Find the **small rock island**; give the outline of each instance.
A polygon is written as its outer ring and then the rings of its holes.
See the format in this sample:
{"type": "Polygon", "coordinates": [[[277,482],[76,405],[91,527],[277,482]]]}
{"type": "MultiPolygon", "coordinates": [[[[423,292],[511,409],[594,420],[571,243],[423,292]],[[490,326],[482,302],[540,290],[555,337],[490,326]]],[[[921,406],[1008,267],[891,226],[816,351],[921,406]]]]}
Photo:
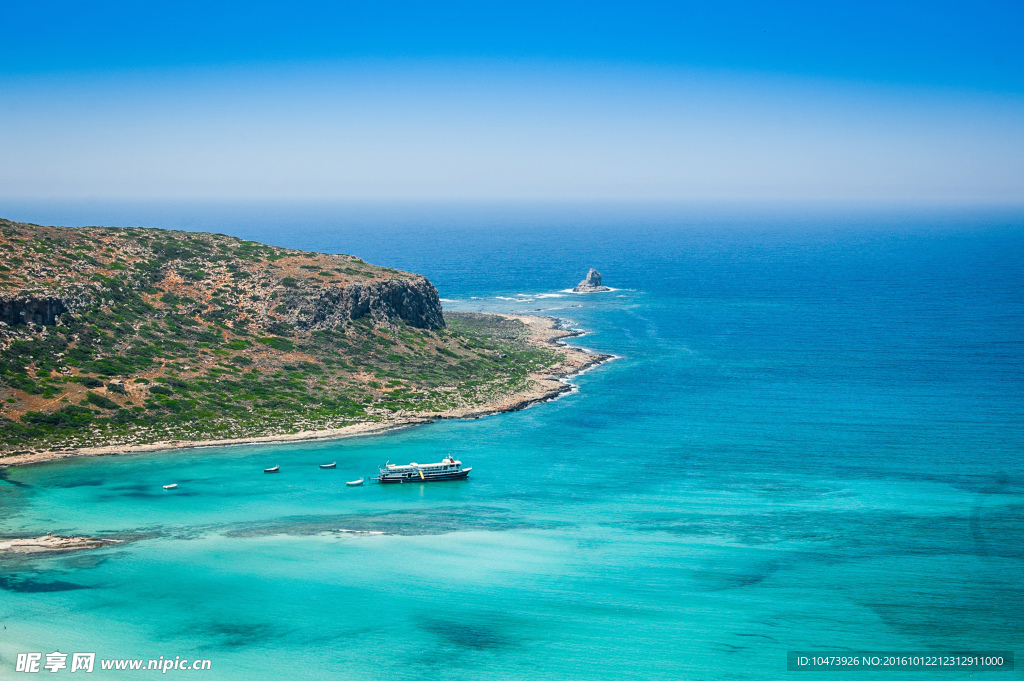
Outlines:
{"type": "Polygon", "coordinates": [[[611,291],[612,289],[601,284],[602,276],[595,268],[590,268],[586,276],[572,291],[582,293],[601,292],[611,291]]]}

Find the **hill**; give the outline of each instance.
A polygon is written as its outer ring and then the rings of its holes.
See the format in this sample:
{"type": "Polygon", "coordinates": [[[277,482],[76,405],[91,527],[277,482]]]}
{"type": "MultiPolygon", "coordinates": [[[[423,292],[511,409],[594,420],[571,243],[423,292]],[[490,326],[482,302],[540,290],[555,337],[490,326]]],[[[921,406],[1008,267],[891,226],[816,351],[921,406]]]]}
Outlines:
{"type": "Polygon", "coordinates": [[[58,228],[0,221],[0,465],[48,456],[221,442],[315,437],[442,418],[472,416],[520,407],[569,389],[556,380],[606,358],[553,344],[567,334],[547,319],[443,313],[435,286],[419,275],[372,265],[352,256],[312,253],[270,246],[223,235],[136,228],[58,228]]]}

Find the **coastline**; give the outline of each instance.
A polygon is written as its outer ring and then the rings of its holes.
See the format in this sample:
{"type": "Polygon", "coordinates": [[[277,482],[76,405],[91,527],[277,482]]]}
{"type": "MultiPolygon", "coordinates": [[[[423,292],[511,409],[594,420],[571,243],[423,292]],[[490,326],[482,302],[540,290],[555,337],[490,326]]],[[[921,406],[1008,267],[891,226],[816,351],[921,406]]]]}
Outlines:
{"type": "Polygon", "coordinates": [[[61,536],[49,535],[31,538],[0,538],[0,553],[36,553],[66,551],[91,548],[98,548],[114,544],[121,543],[121,540],[106,539],[86,536],[61,536]]]}
{"type": "Polygon", "coordinates": [[[521,410],[533,405],[558,398],[577,389],[567,380],[617,357],[567,345],[565,339],[585,335],[582,330],[565,328],[558,318],[527,315],[502,314],[498,316],[521,321],[531,330],[528,342],[557,349],[566,356],[561,362],[545,370],[528,375],[533,387],[529,390],[511,394],[493,402],[470,408],[462,408],[433,413],[399,412],[380,421],[351,424],[343,427],[274,435],[214,440],[176,440],[143,444],[87,447],[71,450],[34,452],[29,454],[20,454],[0,459],[0,468],[36,464],[62,459],[89,456],[111,456],[183,449],[264,444],[276,444],[331,440],[384,433],[388,431],[450,419],[474,419],[496,414],[521,410]]]}

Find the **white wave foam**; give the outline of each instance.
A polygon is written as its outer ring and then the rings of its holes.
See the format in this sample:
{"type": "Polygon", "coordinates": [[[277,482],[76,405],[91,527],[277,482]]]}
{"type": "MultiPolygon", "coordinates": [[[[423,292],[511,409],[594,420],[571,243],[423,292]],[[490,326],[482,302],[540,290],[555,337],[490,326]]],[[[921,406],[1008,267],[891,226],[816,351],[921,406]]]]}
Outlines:
{"type": "Polygon", "coordinates": [[[578,292],[571,288],[567,289],[560,290],[561,293],[571,293],[579,295],[588,295],[592,293],[600,293],[613,292],[623,290],[618,288],[610,287],[605,287],[609,290],[605,291],[591,292],[578,292]]]}

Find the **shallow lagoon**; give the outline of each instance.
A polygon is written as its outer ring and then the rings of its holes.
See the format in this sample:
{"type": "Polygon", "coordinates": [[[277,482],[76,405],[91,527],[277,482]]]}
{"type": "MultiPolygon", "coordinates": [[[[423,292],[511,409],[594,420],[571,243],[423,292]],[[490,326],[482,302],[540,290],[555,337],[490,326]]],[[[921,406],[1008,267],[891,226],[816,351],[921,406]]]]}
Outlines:
{"type": "Polygon", "coordinates": [[[109,533],[128,540],[113,548],[47,557],[4,557],[0,563],[0,666],[12,670],[15,652],[94,651],[101,657],[201,657],[213,660],[214,678],[643,678],[769,678],[784,673],[786,650],[1019,649],[1024,638],[1024,355],[1023,234],[1018,223],[990,218],[943,224],[906,218],[830,224],[769,221],[720,224],[623,223],[518,225],[515,229],[396,227],[390,239],[309,217],[305,228],[241,221],[230,232],[283,245],[355,253],[372,262],[423,272],[436,283],[448,309],[543,312],[566,318],[590,332],[576,343],[622,357],[575,380],[581,391],[525,411],[466,422],[447,422],[365,438],[297,445],[237,447],[67,461],[7,471],[0,490],[2,532],[109,533]],[[346,488],[343,481],[370,475],[384,462],[435,461],[451,451],[475,469],[468,482],[346,488]],[[619,292],[588,296],[556,295],[594,265],[619,292]],[[261,468],[278,464],[282,473],[264,476],[261,468]],[[316,468],[337,459],[336,471],[316,468]]]}

